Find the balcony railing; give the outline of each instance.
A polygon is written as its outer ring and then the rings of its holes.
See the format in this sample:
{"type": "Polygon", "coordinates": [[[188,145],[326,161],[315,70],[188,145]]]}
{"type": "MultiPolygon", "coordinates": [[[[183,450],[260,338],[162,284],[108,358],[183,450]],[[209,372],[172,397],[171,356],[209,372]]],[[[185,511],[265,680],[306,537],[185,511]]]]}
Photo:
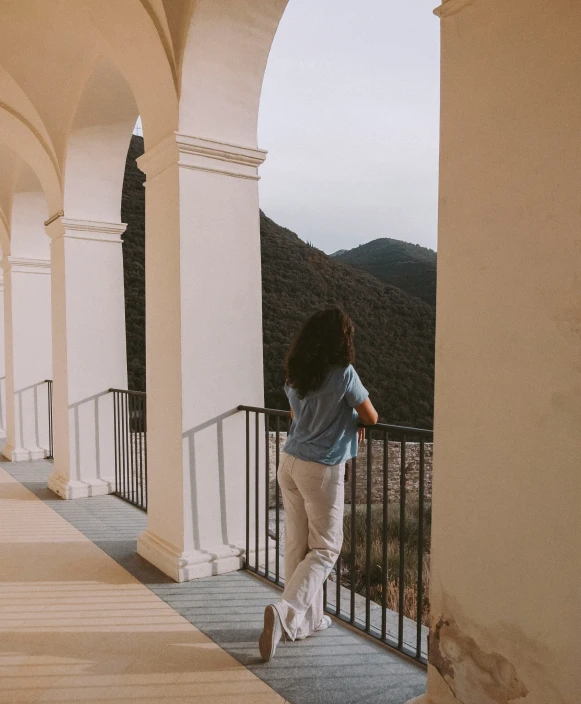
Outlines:
{"type": "MultiPolygon", "coordinates": [[[[427,662],[427,629],[431,509],[431,477],[432,431],[384,424],[365,428],[365,441],[359,449],[359,455],[346,465],[344,543],[336,564],[324,586],[324,605],[327,612],[423,664],[427,662]]],[[[237,408],[245,413],[246,427],[245,465],[246,469],[246,509],[245,568],[284,588],[284,510],[277,478],[280,456],[291,422],[289,411],[243,406],[237,408]]],[[[113,393],[116,495],[146,511],[147,505],[147,438],[146,393],[119,389],[109,389],[113,393]]],[[[49,388],[50,454],[53,447],[52,418],[52,381],[47,381],[49,388]]]]}
{"type": "Polygon", "coordinates": [[[48,388],[48,420],[49,442],[48,455],[46,459],[54,459],[54,443],[53,420],[53,401],[52,397],[53,393],[53,380],[44,380],[48,388]]]}
{"type": "MultiPolygon", "coordinates": [[[[424,664],[427,660],[427,630],[431,495],[431,469],[426,473],[427,457],[431,458],[433,431],[378,424],[365,429],[365,441],[360,448],[360,456],[349,463],[346,472],[346,506],[344,522],[344,544],[334,569],[324,586],[324,604],[327,612],[424,664]]],[[[284,509],[276,476],[281,451],[290,422],[289,412],[263,408],[239,406],[246,415],[246,558],[245,568],[282,587],[284,583],[282,524],[284,509]]]]}
{"type": "Polygon", "coordinates": [[[114,417],[115,473],[116,495],[134,505],[145,510],[147,506],[147,430],[146,407],[146,393],[142,392],[117,389],[109,389],[113,395],[114,417]]]}

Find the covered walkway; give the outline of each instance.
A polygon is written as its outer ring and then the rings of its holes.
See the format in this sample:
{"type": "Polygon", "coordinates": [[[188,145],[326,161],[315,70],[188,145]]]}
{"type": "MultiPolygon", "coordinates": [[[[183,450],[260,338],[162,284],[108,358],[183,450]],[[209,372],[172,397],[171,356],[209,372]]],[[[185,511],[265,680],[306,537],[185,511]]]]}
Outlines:
{"type": "Polygon", "coordinates": [[[0,565],[0,702],[175,702],[208,702],[322,704],[374,703],[401,704],[425,690],[425,673],[415,665],[339,625],[304,642],[281,646],[276,659],[269,665],[260,662],[257,645],[264,605],[272,600],[277,590],[242,572],[177,584],[136,554],[136,541],[147,520],[141,511],[111,495],[65,502],[45,487],[53,464],[40,461],[16,464],[0,463],[0,565]]]}

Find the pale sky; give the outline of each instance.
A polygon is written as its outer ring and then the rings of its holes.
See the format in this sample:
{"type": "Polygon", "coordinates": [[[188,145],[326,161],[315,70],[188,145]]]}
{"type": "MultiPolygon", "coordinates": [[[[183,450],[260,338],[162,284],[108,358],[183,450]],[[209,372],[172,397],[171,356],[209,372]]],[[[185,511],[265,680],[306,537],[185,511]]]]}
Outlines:
{"type": "Polygon", "coordinates": [[[290,0],[274,42],[264,81],[259,124],[259,146],[270,151],[261,171],[260,206],[271,218],[328,253],[382,237],[393,237],[436,249],[439,85],[439,20],[431,13],[438,0],[290,0]]]}

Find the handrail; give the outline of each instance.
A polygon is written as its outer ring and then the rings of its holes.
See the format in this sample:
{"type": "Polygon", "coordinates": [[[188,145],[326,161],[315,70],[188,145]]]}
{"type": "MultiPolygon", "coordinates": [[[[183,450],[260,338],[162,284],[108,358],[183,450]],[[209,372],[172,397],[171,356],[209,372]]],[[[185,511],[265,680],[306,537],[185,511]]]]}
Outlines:
{"type": "MultiPolygon", "coordinates": [[[[388,431],[404,433],[414,435],[420,435],[433,436],[433,429],[423,429],[412,427],[390,424],[378,423],[374,425],[367,425],[360,423],[358,427],[373,430],[388,431]]],[[[236,408],[240,411],[245,411],[270,415],[276,414],[280,417],[290,417],[290,411],[249,406],[240,405],[236,408]]]]}
{"type": "Polygon", "coordinates": [[[275,414],[281,417],[290,417],[290,411],[288,411],[277,409],[273,409],[258,407],[239,405],[236,410],[242,411],[246,411],[258,413],[265,413],[271,415],[275,414]]]}
{"type": "Polygon", "coordinates": [[[433,429],[424,429],[412,427],[389,424],[378,423],[372,426],[366,425],[360,423],[358,427],[374,430],[380,430],[397,431],[408,434],[415,435],[422,435],[433,436],[433,429]]]}
{"type": "Polygon", "coordinates": [[[147,396],[147,394],[148,393],[139,391],[124,389],[113,388],[109,388],[107,392],[112,392],[125,393],[137,396],[147,396]]]}

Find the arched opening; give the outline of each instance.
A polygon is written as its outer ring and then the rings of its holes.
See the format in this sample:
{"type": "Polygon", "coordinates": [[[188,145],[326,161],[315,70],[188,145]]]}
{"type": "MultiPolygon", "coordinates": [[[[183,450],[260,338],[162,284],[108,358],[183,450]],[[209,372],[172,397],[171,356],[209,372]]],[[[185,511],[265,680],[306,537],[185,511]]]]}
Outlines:
{"type": "Polygon", "coordinates": [[[278,407],[284,402],[282,361],[294,330],[309,311],[334,302],[344,306],[355,321],[357,332],[357,360],[383,420],[416,427],[432,427],[437,200],[439,104],[439,24],[425,6],[398,8],[372,0],[360,6],[329,1],[314,5],[298,0],[289,4],[275,38],[267,67],[261,98],[259,142],[270,152],[261,170],[260,207],[272,221],[263,220],[263,293],[267,406],[278,407]],[[366,244],[358,258],[325,257],[366,244]],[[357,272],[339,265],[357,260],[357,272]],[[299,241],[287,235],[283,227],[297,233],[299,241]],[[374,261],[385,257],[384,271],[374,261]],[[394,249],[401,240],[400,256],[394,249]],[[418,298],[431,304],[424,307],[418,298]]]}
{"type": "Polygon", "coordinates": [[[51,278],[49,242],[42,227],[48,209],[46,198],[37,175],[18,156],[14,160],[14,183],[11,201],[9,225],[9,240],[3,248],[3,302],[6,397],[6,443],[3,449],[4,456],[13,461],[41,459],[50,455],[50,420],[48,380],[52,379],[51,278]]]}
{"type": "Polygon", "coordinates": [[[120,222],[121,196],[126,152],[138,114],[136,103],[130,88],[123,76],[105,58],[99,58],[94,64],[77,106],[67,145],[66,153],[64,210],[67,218],[90,220],[98,222],[120,222]]]}
{"type": "MultiPolygon", "coordinates": [[[[261,223],[265,407],[287,409],[283,360],[298,327],[311,313],[337,304],[350,314],[356,329],[356,367],[384,424],[368,434],[347,474],[343,552],[327,586],[328,609],[425,663],[427,652],[432,456],[434,377],[439,84],[439,25],[426,7],[396,7],[375,1],[361,5],[328,2],[313,4],[299,0],[289,3],[273,43],[262,92],[258,143],[270,152],[260,175],[261,223]],[[338,251],[358,248],[386,257],[386,274],[349,263],[338,251]],[[401,427],[421,429],[406,434],[401,427]]],[[[270,437],[270,454],[282,448],[286,435],[284,427],[279,437],[270,437]]],[[[273,526],[278,505],[271,486],[269,507],[273,526]]],[[[267,575],[267,558],[259,567],[267,575]]]]}
{"type": "Polygon", "coordinates": [[[121,221],[122,189],[127,151],[138,113],[133,93],[121,73],[106,59],[102,57],[95,59],[77,100],[67,142],[64,163],[64,212],[47,221],[46,230],[50,237],[53,273],[53,321],[55,357],[54,391],[55,469],[49,480],[50,488],[63,497],[70,498],[115,492],[118,487],[115,400],[109,389],[127,389],[127,362],[122,237],[126,226],[121,221]]]}

